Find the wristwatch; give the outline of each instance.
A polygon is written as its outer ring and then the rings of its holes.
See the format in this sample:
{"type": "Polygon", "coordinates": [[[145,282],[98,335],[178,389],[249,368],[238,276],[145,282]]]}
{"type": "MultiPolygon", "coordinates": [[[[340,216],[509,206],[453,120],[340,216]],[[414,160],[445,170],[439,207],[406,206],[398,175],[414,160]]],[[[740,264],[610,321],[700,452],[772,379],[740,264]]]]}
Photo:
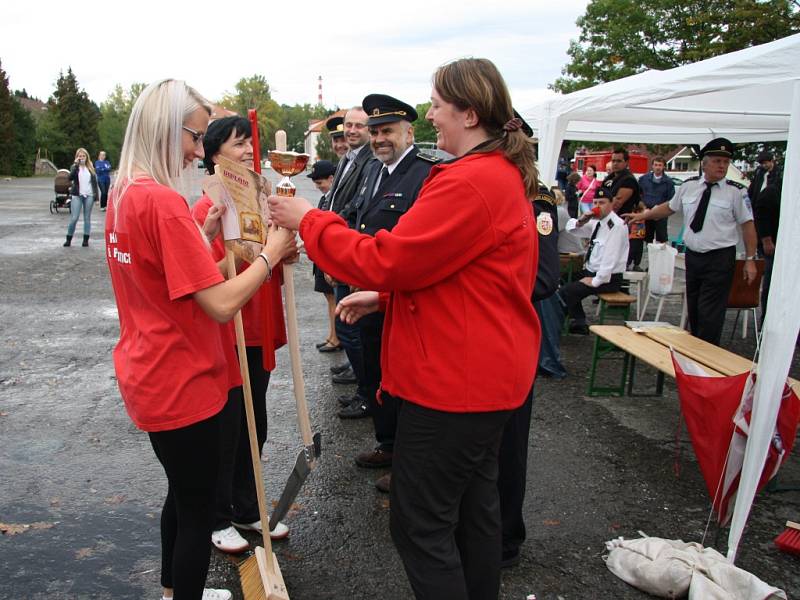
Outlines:
{"type": "Polygon", "coordinates": [[[753,255],[751,256],[746,256],[745,259],[747,261],[752,261],[757,259],[757,255],[753,255]]]}

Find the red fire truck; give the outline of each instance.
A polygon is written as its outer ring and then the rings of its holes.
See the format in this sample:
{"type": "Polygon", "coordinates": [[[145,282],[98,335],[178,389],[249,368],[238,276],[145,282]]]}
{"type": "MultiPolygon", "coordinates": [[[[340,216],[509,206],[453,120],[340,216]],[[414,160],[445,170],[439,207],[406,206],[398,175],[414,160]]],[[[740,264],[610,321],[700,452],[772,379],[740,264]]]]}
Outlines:
{"type": "MultiPolygon", "coordinates": [[[[574,169],[582,174],[588,166],[593,166],[598,173],[606,173],[606,166],[611,160],[612,150],[607,151],[576,153],[574,157],[574,169]]],[[[649,161],[646,155],[635,152],[630,152],[628,167],[631,172],[637,175],[647,173],[649,169],[649,161]]]]}

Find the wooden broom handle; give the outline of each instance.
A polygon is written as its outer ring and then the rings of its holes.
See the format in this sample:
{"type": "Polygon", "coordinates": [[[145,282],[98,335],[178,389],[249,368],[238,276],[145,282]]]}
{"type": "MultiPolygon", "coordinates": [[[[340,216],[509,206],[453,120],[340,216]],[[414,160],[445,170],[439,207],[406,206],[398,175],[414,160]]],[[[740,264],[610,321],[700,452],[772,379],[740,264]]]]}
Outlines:
{"type": "MultiPolygon", "coordinates": [[[[304,447],[310,447],[313,443],[309,414],[306,399],[299,342],[298,325],[293,274],[295,265],[283,263],[284,284],[286,300],[287,332],[294,392],[297,408],[298,423],[304,447]]],[[[314,459],[312,453],[311,460],[314,459]]]]}
{"type": "MultiPolygon", "coordinates": [[[[268,558],[273,557],[267,512],[260,455],[258,444],[252,395],[242,318],[240,309],[234,316],[234,321],[236,336],[236,344],[239,361],[241,376],[243,382],[244,402],[254,480],[256,490],[260,521],[262,530],[262,541],[268,558]]],[[[236,268],[233,252],[227,249],[226,256],[228,278],[233,279],[236,275],[236,268]]],[[[267,569],[271,574],[275,574],[274,564],[273,560],[268,560],[267,569]]]]}

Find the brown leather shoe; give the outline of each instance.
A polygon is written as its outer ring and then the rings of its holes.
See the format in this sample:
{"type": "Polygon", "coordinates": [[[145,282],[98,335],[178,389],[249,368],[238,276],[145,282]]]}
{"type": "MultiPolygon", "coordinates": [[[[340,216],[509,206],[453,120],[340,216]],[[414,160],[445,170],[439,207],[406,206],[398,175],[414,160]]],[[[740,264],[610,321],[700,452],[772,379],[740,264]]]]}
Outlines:
{"type": "Polygon", "coordinates": [[[375,487],[380,491],[384,493],[390,493],[391,477],[391,473],[387,473],[387,474],[378,479],[375,483],[375,487]]]}
{"type": "Polygon", "coordinates": [[[374,450],[363,452],[356,456],[355,461],[358,466],[366,468],[383,468],[390,467],[392,463],[393,453],[382,450],[376,447],[374,450]]]}

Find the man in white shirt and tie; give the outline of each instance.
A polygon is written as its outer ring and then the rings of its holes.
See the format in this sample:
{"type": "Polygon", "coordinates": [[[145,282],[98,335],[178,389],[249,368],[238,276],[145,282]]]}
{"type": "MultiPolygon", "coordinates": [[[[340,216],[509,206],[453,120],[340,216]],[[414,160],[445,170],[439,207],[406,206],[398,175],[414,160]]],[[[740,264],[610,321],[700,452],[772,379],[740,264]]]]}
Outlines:
{"type": "Polygon", "coordinates": [[[566,223],[566,230],[576,236],[589,239],[584,266],[577,279],[563,286],[558,292],[572,321],[569,332],[585,335],[589,332],[582,304],[584,298],[602,293],[619,291],[629,251],[628,229],[625,223],[613,210],[609,190],[600,187],[594,195],[592,212],[584,214],[577,219],[573,218],[566,223]]]}

